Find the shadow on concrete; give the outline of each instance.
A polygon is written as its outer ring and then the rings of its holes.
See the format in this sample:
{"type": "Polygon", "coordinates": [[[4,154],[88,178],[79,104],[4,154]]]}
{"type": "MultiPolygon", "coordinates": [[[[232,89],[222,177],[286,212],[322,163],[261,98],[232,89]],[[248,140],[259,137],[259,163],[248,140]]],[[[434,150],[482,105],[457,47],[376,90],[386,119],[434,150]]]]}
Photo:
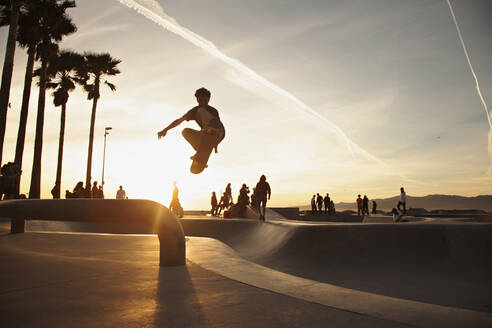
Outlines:
{"type": "Polygon", "coordinates": [[[205,317],[189,272],[187,266],[161,267],[160,266],[157,279],[157,286],[156,305],[154,327],[201,327],[205,326],[205,317]]]}

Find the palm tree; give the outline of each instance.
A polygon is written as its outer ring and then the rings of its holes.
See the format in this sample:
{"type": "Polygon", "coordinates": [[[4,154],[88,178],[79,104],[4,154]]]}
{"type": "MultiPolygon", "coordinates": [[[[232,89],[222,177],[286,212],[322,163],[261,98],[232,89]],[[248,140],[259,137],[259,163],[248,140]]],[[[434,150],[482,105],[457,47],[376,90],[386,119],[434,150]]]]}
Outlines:
{"type": "Polygon", "coordinates": [[[39,75],[39,89],[38,106],[35,137],[34,152],[29,198],[40,198],[41,174],[41,161],[43,137],[45,102],[45,97],[48,61],[55,55],[58,50],[56,42],[60,42],[64,36],[68,35],[76,31],[76,27],[71,23],[71,19],[65,12],[67,7],[63,6],[52,6],[54,2],[58,5],[61,3],[71,3],[73,8],[76,4],[72,1],[68,0],[62,2],[57,0],[36,0],[41,3],[40,9],[42,18],[39,23],[39,27],[42,32],[41,41],[37,47],[36,56],[41,60],[41,65],[39,75]],[[61,23],[69,21],[70,24],[61,23]]]}
{"type": "Polygon", "coordinates": [[[96,115],[97,104],[100,97],[100,89],[101,79],[112,91],[116,91],[116,86],[104,79],[104,76],[113,76],[119,74],[120,72],[117,66],[122,61],[114,58],[113,59],[109,53],[102,53],[98,54],[94,53],[84,53],[85,62],[83,68],[79,71],[79,75],[85,82],[84,88],[88,95],[88,100],[93,100],[91,118],[89,139],[88,154],[86,180],[86,187],[90,191],[91,182],[92,157],[95,121],[96,115]]]}
{"type": "MultiPolygon", "coordinates": [[[[74,1],[53,1],[49,2],[39,1],[31,1],[25,5],[19,19],[19,28],[17,40],[21,47],[27,49],[28,56],[25,74],[23,95],[21,108],[20,117],[14,161],[20,169],[22,167],[22,163],[24,148],[30,96],[34,65],[36,57],[36,50],[42,40],[42,34],[43,30],[40,22],[43,18],[45,11],[41,10],[41,6],[50,6],[52,10],[62,11],[75,6],[74,1]]],[[[60,26],[60,30],[65,31],[72,30],[75,28],[70,20],[63,19],[61,18],[59,22],[60,26]]],[[[16,194],[19,194],[21,176],[19,176],[16,186],[16,194]]]]}
{"type": "Polygon", "coordinates": [[[21,4],[21,0],[0,0],[0,11],[2,12],[0,16],[0,26],[7,25],[8,20],[9,30],[2,74],[2,78],[0,90],[0,165],[2,161],[3,147],[5,134],[7,113],[9,103],[10,89],[13,70],[15,51],[18,26],[18,21],[21,4]]]}
{"type": "Polygon", "coordinates": [[[75,84],[79,81],[75,73],[77,68],[83,63],[83,58],[81,55],[71,51],[62,51],[50,61],[47,70],[47,74],[50,81],[46,83],[46,89],[54,89],[53,96],[53,102],[56,107],[61,106],[60,132],[57,169],[55,185],[52,192],[54,198],[60,198],[61,180],[65,126],[66,106],[69,96],[69,92],[75,89],[75,84]]]}

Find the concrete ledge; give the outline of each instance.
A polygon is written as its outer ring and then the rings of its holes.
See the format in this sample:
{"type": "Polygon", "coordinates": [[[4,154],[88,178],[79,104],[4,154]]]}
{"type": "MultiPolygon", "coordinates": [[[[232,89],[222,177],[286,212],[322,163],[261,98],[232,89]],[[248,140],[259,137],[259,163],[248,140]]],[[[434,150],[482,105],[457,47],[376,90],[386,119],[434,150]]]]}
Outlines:
{"type": "Polygon", "coordinates": [[[153,232],[157,234],[160,242],[160,266],[185,265],[185,243],[183,230],[180,223],[174,215],[164,205],[148,200],[136,200],[66,199],[62,200],[57,199],[36,200],[9,200],[0,202],[0,216],[12,218],[11,233],[24,233],[25,220],[31,219],[61,221],[100,222],[123,223],[134,223],[143,224],[151,227],[153,232]]]}

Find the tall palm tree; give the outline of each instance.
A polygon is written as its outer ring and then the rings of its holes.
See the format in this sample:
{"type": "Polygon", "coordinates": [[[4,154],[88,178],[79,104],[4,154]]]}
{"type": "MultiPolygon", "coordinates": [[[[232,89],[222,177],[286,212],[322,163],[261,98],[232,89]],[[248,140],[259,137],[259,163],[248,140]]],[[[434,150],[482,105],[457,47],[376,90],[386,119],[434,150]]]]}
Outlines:
{"type": "Polygon", "coordinates": [[[97,104],[100,97],[100,85],[102,80],[112,91],[116,90],[115,85],[107,81],[104,77],[107,76],[114,76],[120,73],[119,69],[116,67],[122,61],[114,58],[113,59],[109,53],[84,53],[85,63],[82,70],[79,71],[79,75],[85,82],[84,88],[88,95],[88,100],[93,100],[91,118],[89,139],[88,154],[86,178],[86,188],[90,189],[91,185],[91,179],[92,159],[94,132],[97,104]]]}
{"type": "Polygon", "coordinates": [[[10,89],[12,77],[14,61],[18,24],[19,14],[22,1],[20,0],[0,0],[0,7],[1,12],[0,19],[0,24],[5,26],[8,19],[9,30],[4,61],[0,91],[0,165],[2,161],[3,148],[6,126],[7,111],[9,104],[10,89]]]}
{"type": "MultiPolygon", "coordinates": [[[[41,65],[39,75],[39,89],[38,106],[35,137],[34,152],[29,198],[40,198],[41,174],[41,161],[43,137],[45,102],[45,97],[48,61],[54,56],[58,50],[56,42],[60,42],[64,36],[68,35],[76,31],[75,25],[71,24],[62,24],[63,20],[71,22],[71,18],[65,13],[66,7],[51,6],[54,2],[58,4],[62,1],[52,0],[36,0],[42,3],[41,10],[43,19],[39,21],[42,36],[41,41],[37,47],[36,56],[41,60],[41,65]]],[[[67,0],[62,3],[71,2],[75,6],[75,2],[67,0]]]]}
{"type": "MultiPolygon", "coordinates": [[[[25,143],[25,139],[29,105],[34,64],[36,57],[36,51],[42,40],[42,36],[43,30],[40,22],[43,18],[45,11],[41,10],[41,6],[49,6],[53,10],[61,11],[75,6],[74,1],[53,1],[49,2],[39,1],[29,1],[24,7],[19,18],[18,44],[23,48],[27,49],[28,57],[26,67],[22,102],[15,154],[15,162],[19,168],[22,168],[22,162],[25,143]]],[[[73,30],[75,28],[71,21],[61,17],[59,22],[61,31],[73,30]]],[[[16,186],[16,195],[20,190],[20,180],[21,176],[19,176],[16,186]]]]}
{"type": "Polygon", "coordinates": [[[47,89],[54,89],[53,96],[53,102],[56,107],[62,106],[61,107],[60,131],[57,169],[55,185],[52,191],[54,198],[60,198],[61,180],[63,154],[63,150],[65,129],[66,105],[69,98],[69,93],[75,89],[75,86],[79,81],[75,73],[77,68],[82,64],[84,59],[81,55],[71,51],[62,51],[50,61],[47,70],[47,74],[50,81],[46,83],[47,89]]]}

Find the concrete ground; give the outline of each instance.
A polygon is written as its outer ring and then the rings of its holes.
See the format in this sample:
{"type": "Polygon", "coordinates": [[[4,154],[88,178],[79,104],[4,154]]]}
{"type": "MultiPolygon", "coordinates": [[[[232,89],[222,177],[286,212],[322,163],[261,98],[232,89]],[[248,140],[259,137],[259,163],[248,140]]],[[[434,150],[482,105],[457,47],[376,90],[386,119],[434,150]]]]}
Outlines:
{"type": "Polygon", "coordinates": [[[0,234],[0,262],[2,266],[0,273],[0,327],[259,327],[406,327],[407,325],[322,305],[273,292],[235,281],[205,269],[189,260],[186,266],[158,267],[158,242],[156,236],[87,234],[45,233],[28,232],[24,234],[11,235],[4,229],[0,234]]]}
{"type": "MultiPolygon", "coordinates": [[[[158,267],[158,241],[156,236],[127,234],[30,232],[14,235],[8,233],[9,223],[0,224],[0,327],[187,327],[409,327],[492,327],[490,282],[492,269],[490,254],[492,225],[427,222],[402,225],[386,224],[327,224],[285,221],[280,217],[267,216],[267,223],[250,220],[225,220],[190,218],[180,221],[187,236],[187,265],[180,267],[158,267]]],[[[113,231],[110,226],[96,227],[82,224],[28,221],[28,230],[56,230],[113,231]]],[[[134,231],[136,227],[119,225],[115,228],[120,233],[134,231]]]]}

